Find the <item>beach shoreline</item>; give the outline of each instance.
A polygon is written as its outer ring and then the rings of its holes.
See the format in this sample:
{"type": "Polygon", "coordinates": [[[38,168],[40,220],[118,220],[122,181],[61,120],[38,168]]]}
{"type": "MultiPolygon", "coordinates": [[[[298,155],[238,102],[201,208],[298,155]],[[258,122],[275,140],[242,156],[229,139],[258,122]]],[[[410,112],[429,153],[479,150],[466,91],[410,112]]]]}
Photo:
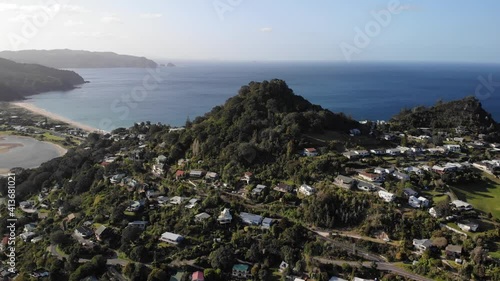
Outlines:
{"type": "Polygon", "coordinates": [[[10,102],[11,105],[27,110],[35,114],[47,117],[48,118],[68,124],[74,127],[79,128],[87,132],[92,133],[104,133],[104,131],[99,129],[70,119],[48,111],[37,106],[32,103],[26,102],[10,102]]]}

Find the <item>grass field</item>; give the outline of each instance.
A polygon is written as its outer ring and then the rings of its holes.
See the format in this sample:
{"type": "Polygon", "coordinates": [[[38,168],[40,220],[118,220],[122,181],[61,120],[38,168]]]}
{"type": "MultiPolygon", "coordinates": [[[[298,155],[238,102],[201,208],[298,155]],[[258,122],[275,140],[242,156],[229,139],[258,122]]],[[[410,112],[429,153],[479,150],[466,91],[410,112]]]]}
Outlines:
{"type": "Polygon", "coordinates": [[[485,173],[483,174],[488,180],[479,183],[459,185],[452,187],[453,190],[460,200],[464,200],[471,204],[473,207],[486,213],[490,213],[496,218],[500,219],[500,180],[495,178],[491,175],[485,173]]]}

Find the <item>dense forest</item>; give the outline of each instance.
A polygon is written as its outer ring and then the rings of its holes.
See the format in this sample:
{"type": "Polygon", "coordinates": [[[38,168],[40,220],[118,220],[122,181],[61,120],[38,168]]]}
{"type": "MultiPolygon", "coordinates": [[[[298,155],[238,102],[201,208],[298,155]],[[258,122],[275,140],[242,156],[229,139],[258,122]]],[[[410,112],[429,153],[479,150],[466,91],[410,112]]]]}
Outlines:
{"type": "Polygon", "coordinates": [[[56,69],[34,64],[22,64],[12,61],[4,59],[0,59],[0,101],[10,101],[23,99],[26,96],[54,90],[68,90],[72,89],[76,86],[85,82],[83,78],[73,71],[61,70],[56,69]]]}
{"type": "Polygon", "coordinates": [[[39,64],[50,67],[59,68],[119,68],[123,67],[146,68],[156,68],[157,64],[153,61],[143,57],[116,54],[112,52],[96,52],[72,50],[65,49],[63,50],[34,50],[12,51],[6,51],[0,52],[0,57],[18,62],[39,64]]]}

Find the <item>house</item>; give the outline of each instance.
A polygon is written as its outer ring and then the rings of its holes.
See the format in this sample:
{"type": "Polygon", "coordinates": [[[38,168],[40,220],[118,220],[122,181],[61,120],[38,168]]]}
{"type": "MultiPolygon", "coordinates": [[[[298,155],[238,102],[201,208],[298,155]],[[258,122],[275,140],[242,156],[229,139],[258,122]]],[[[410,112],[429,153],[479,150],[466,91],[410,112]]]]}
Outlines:
{"type": "Polygon", "coordinates": [[[356,136],[361,134],[361,131],[359,129],[355,128],[354,129],[350,129],[349,132],[350,135],[352,136],[356,136]]]}
{"type": "Polygon", "coordinates": [[[406,181],[410,179],[410,176],[404,173],[398,172],[400,171],[395,171],[392,175],[398,179],[401,180],[406,181]]]}
{"type": "Polygon", "coordinates": [[[74,232],[77,236],[84,238],[88,238],[92,236],[94,234],[92,230],[89,228],[85,226],[81,226],[77,228],[76,228],[74,232]]]}
{"type": "Polygon", "coordinates": [[[230,212],[230,209],[226,208],[222,211],[221,212],[217,219],[217,220],[219,223],[220,224],[227,224],[231,223],[232,219],[232,216],[230,212]]]}
{"type": "Polygon", "coordinates": [[[186,177],[186,172],[182,170],[177,170],[175,174],[175,179],[178,180],[182,179],[186,177]]]}
{"type": "Polygon", "coordinates": [[[201,271],[197,271],[192,274],[191,281],[205,281],[204,277],[204,273],[201,271]]]}
{"type": "Polygon", "coordinates": [[[382,175],[386,174],[386,169],[381,167],[377,167],[375,168],[374,169],[374,173],[382,175]]]}
{"type": "Polygon", "coordinates": [[[236,278],[246,279],[246,278],[250,277],[249,265],[241,264],[235,264],[232,269],[232,276],[236,278]]]}
{"type": "Polygon", "coordinates": [[[366,150],[355,150],[354,153],[355,153],[361,157],[365,157],[370,156],[370,152],[366,150]]]}
{"type": "Polygon", "coordinates": [[[140,211],[144,204],[144,202],[142,201],[131,201],[126,209],[126,211],[131,212],[136,212],[140,211]]]}
{"type": "Polygon", "coordinates": [[[461,149],[460,145],[448,144],[449,145],[444,145],[445,150],[451,152],[460,152],[461,150],[461,149]]]}
{"type": "Polygon", "coordinates": [[[422,148],[418,147],[413,147],[411,148],[410,149],[411,153],[416,154],[420,154],[424,152],[424,150],[422,148]]]}
{"type": "Polygon", "coordinates": [[[456,169],[455,167],[448,166],[444,166],[434,165],[432,168],[433,171],[440,174],[448,173],[456,169]]]}
{"type": "Polygon", "coordinates": [[[397,156],[401,154],[402,153],[400,149],[396,148],[392,149],[388,149],[386,150],[386,154],[390,155],[391,156],[397,156]]]}
{"type": "Polygon", "coordinates": [[[433,207],[429,209],[429,213],[432,217],[437,218],[441,216],[441,214],[433,207]]]}
{"type": "Polygon", "coordinates": [[[159,155],[155,160],[155,163],[152,168],[152,173],[157,176],[161,176],[165,174],[168,170],[168,168],[166,164],[165,164],[167,160],[167,157],[163,155],[159,155]]]}
{"type": "Polygon", "coordinates": [[[204,212],[202,212],[202,213],[195,215],[195,221],[197,222],[201,222],[206,220],[211,217],[210,215],[204,212]]]}
{"type": "Polygon", "coordinates": [[[348,151],[343,153],[342,153],[344,157],[345,157],[350,160],[358,159],[360,156],[354,152],[352,151],[348,151]]]}
{"type": "Polygon", "coordinates": [[[348,280],[338,277],[334,276],[330,278],[329,281],[348,281],[348,280]]]}
{"type": "Polygon", "coordinates": [[[374,279],[366,279],[358,277],[354,277],[353,281],[374,281],[374,279]]]}
{"type": "Polygon", "coordinates": [[[179,196],[176,196],[172,197],[169,201],[170,204],[174,205],[178,205],[182,204],[183,200],[183,198],[179,196]]]}
{"type": "Polygon", "coordinates": [[[357,185],[357,187],[359,190],[366,191],[374,191],[376,190],[376,186],[374,184],[362,181],[359,181],[357,185]]]}
{"type": "Polygon", "coordinates": [[[253,173],[249,172],[245,172],[243,176],[243,177],[239,180],[244,181],[248,184],[247,185],[253,180],[253,173]]]}
{"type": "Polygon", "coordinates": [[[113,175],[110,179],[110,181],[113,185],[114,184],[121,182],[125,176],[125,174],[115,174],[117,175],[113,175]]]}
{"type": "Polygon", "coordinates": [[[461,256],[463,251],[463,247],[458,245],[447,245],[447,247],[445,249],[446,256],[450,259],[454,259],[462,257],[461,256]]]}
{"type": "Polygon", "coordinates": [[[428,239],[413,239],[413,245],[415,248],[417,250],[421,252],[422,252],[428,249],[432,246],[432,241],[428,239]]]}
{"type": "Polygon", "coordinates": [[[459,200],[454,200],[449,204],[456,209],[460,211],[464,211],[472,210],[473,208],[469,203],[459,200]]]}
{"type": "Polygon", "coordinates": [[[354,179],[353,178],[341,175],[338,175],[335,179],[334,183],[339,186],[348,189],[350,189],[355,186],[357,181],[354,179]]]}
{"type": "Polygon", "coordinates": [[[23,233],[22,233],[18,236],[25,242],[29,242],[32,238],[36,237],[36,234],[33,232],[25,232],[23,233]]]}
{"type": "Polygon", "coordinates": [[[143,231],[146,227],[148,223],[147,221],[132,221],[134,222],[130,222],[129,221],[128,226],[132,227],[136,227],[142,229],[143,231]]]}
{"type": "Polygon", "coordinates": [[[159,239],[161,241],[176,245],[180,243],[181,243],[184,238],[183,236],[174,233],[168,232],[164,232],[159,239]]]}
{"type": "Polygon", "coordinates": [[[410,188],[405,188],[403,189],[403,193],[406,197],[417,196],[418,194],[419,193],[410,188]]]}
{"type": "Polygon", "coordinates": [[[387,192],[382,190],[380,190],[378,194],[380,198],[381,198],[386,202],[391,202],[395,200],[396,198],[396,196],[392,193],[387,192]]]}
{"type": "Polygon", "coordinates": [[[370,152],[371,154],[381,156],[379,155],[383,155],[387,152],[383,149],[371,149],[370,152]]]}
{"type": "Polygon", "coordinates": [[[418,201],[418,198],[414,196],[410,196],[408,200],[409,205],[413,207],[414,208],[419,208],[421,207],[421,203],[419,199],[418,201]]]}
{"type": "Polygon", "coordinates": [[[358,173],[358,175],[361,179],[366,180],[372,182],[382,182],[384,181],[384,177],[382,175],[371,173],[365,172],[362,172],[358,173]]]}
{"type": "Polygon", "coordinates": [[[304,148],[304,152],[303,153],[304,155],[310,157],[319,155],[318,154],[318,153],[316,149],[314,148],[304,148]]]}
{"type": "Polygon", "coordinates": [[[317,191],[314,188],[306,184],[302,184],[299,188],[299,192],[306,196],[308,196],[312,195],[317,191]]]}
{"type": "Polygon", "coordinates": [[[418,199],[420,201],[420,205],[425,208],[429,206],[430,205],[430,201],[426,198],[422,196],[419,196],[418,199]]]}
{"type": "Polygon", "coordinates": [[[262,223],[263,219],[263,217],[259,215],[243,212],[241,213],[240,214],[240,218],[242,219],[243,223],[250,225],[259,225],[262,223]]]}
{"type": "Polygon", "coordinates": [[[219,175],[217,173],[213,172],[207,172],[205,176],[205,179],[208,181],[216,181],[219,177],[219,175]]]}
{"type": "Polygon", "coordinates": [[[259,184],[251,191],[252,195],[257,195],[255,196],[261,195],[264,189],[266,189],[266,186],[264,185],[259,184]]]}
{"type": "Polygon", "coordinates": [[[96,229],[95,234],[96,238],[98,241],[102,241],[109,237],[109,236],[111,233],[111,229],[110,229],[103,225],[101,225],[96,229]]]}
{"type": "Polygon", "coordinates": [[[262,220],[261,227],[264,229],[270,229],[274,220],[270,218],[265,218],[262,220]]]}
{"type": "Polygon", "coordinates": [[[292,191],[292,187],[284,183],[281,183],[277,184],[274,188],[274,190],[280,192],[287,193],[291,191],[292,191]]]}
{"type": "Polygon", "coordinates": [[[279,270],[280,272],[284,272],[289,266],[289,264],[284,261],[283,260],[279,266],[279,270]]]}
{"type": "Polygon", "coordinates": [[[197,202],[200,200],[198,199],[194,198],[189,200],[187,206],[186,204],[185,208],[190,209],[194,208],[197,204],[197,202]]]}
{"type": "Polygon", "coordinates": [[[24,225],[23,231],[26,232],[34,232],[36,229],[37,225],[34,223],[31,223],[24,225]]]}
{"type": "Polygon", "coordinates": [[[203,176],[204,172],[205,171],[199,170],[192,170],[189,172],[189,176],[193,178],[201,178],[203,176]]]}
{"type": "Polygon", "coordinates": [[[473,232],[477,231],[477,230],[479,226],[477,223],[475,223],[468,221],[461,221],[463,222],[458,222],[457,224],[460,229],[464,231],[473,232]]]}
{"type": "Polygon", "coordinates": [[[407,167],[403,169],[406,173],[414,173],[418,175],[422,175],[423,173],[421,169],[417,167],[409,166],[411,167],[407,167]]]}
{"type": "Polygon", "coordinates": [[[428,152],[431,154],[440,154],[445,152],[445,149],[442,147],[436,147],[434,148],[428,148],[427,151],[428,152]]]}

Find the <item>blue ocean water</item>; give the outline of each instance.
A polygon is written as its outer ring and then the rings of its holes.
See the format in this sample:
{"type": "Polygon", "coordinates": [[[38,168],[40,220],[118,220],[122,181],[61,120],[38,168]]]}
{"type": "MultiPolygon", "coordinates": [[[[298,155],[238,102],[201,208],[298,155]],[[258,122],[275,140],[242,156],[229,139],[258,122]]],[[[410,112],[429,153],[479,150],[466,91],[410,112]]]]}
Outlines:
{"type": "Polygon", "coordinates": [[[496,120],[500,120],[500,65],[472,64],[402,63],[350,63],[278,62],[269,63],[259,62],[212,62],[186,61],[176,63],[177,67],[163,67],[155,71],[143,69],[74,69],[86,80],[90,82],[77,89],[65,92],[51,92],[33,96],[31,102],[44,109],[82,123],[106,130],[121,127],[127,127],[141,121],[160,122],[177,126],[183,125],[188,117],[192,119],[205,113],[215,106],[222,104],[230,97],[236,94],[241,86],[253,81],[259,81],[277,78],[285,80],[295,93],[303,96],[313,103],[318,104],[335,112],[343,112],[358,120],[387,120],[403,108],[421,105],[431,105],[440,99],[451,100],[473,95],[477,96],[496,120]]]}

